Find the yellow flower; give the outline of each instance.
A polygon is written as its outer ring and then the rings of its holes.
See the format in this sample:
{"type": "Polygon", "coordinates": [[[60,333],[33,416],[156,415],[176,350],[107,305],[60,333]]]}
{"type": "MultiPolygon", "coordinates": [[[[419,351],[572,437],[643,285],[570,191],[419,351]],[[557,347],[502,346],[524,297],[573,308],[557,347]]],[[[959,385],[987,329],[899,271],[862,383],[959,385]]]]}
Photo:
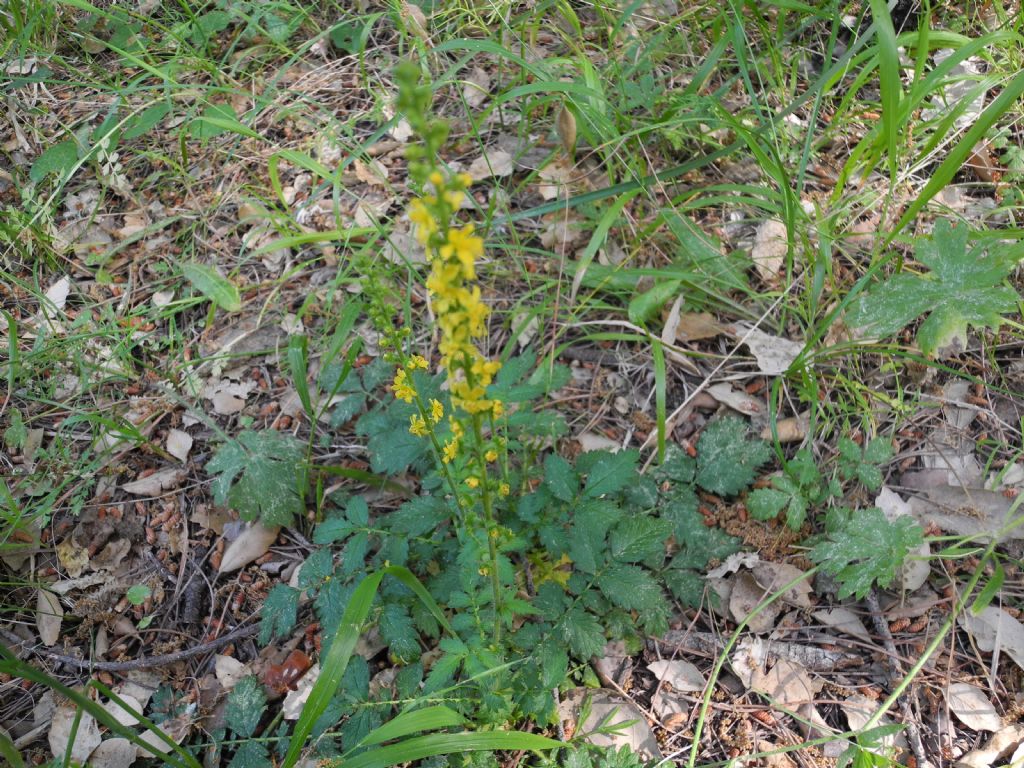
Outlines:
{"type": "Polygon", "coordinates": [[[407,367],[410,371],[418,369],[426,370],[428,367],[428,363],[426,359],[419,355],[414,355],[408,360],[407,367]]]}
{"type": "Polygon", "coordinates": [[[493,448],[485,453],[485,460],[488,462],[494,462],[497,460],[498,456],[497,452],[493,448]]]}
{"type": "Polygon", "coordinates": [[[458,453],[459,443],[457,438],[453,438],[444,444],[442,454],[442,459],[443,463],[447,464],[454,460],[458,453]]]}
{"type": "Polygon", "coordinates": [[[425,205],[423,201],[418,199],[412,201],[409,212],[409,216],[416,229],[416,235],[418,242],[422,245],[427,245],[431,237],[437,230],[437,224],[431,213],[425,205]]]}
{"type": "Polygon", "coordinates": [[[443,174],[439,171],[435,170],[436,171],[431,172],[428,178],[429,182],[436,188],[439,189],[443,186],[444,182],[444,178],[443,174]]]}
{"type": "Polygon", "coordinates": [[[499,486],[499,490],[498,488],[499,495],[503,497],[507,497],[510,493],[510,487],[508,483],[503,482],[499,486]]]}
{"type": "Polygon", "coordinates": [[[396,373],[393,384],[391,388],[397,399],[402,400],[407,403],[411,403],[416,394],[414,389],[409,382],[407,378],[406,370],[400,367],[396,373]]]}
{"type": "Polygon", "coordinates": [[[477,488],[479,485],[479,478],[472,476],[466,479],[466,485],[473,489],[477,488]]]}
{"type": "Polygon", "coordinates": [[[431,409],[431,420],[434,425],[438,424],[443,417],[444,413],[443,405],[436,399],[431,399],[430,403],[431,409]]]}
{"type": "Polygon", "coordinates": [[[410,423],[409,432],[414,435],[419,436],[425,436],[429,434],[428,426],[422,416],[416,415],[412,415],[410,418],[410,423]]]}
{"type": "Polygon", "coordinates": [[[471,175],[467,173],[463,172],[456,175],[455,178],[458,183],[464,188],[468,188],[473,184],[473,179],[471,175]]]}

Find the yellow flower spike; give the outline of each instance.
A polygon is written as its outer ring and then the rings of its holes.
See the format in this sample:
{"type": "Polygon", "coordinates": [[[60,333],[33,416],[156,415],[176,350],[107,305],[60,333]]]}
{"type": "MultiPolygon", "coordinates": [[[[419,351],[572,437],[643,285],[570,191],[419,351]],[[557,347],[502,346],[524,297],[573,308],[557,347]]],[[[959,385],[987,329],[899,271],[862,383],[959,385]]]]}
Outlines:
{"type": "Polygon", "coordinates": [[[510,496],[510,487],[508,483],[503,483],[499,484],[498,492],[500,496],[505,497],[510,496]]]}
{"type": "Polygon", "coordinates": [[[410,423],[409,432],[416,436],[426,436],[430,433],[428,427],[422,416],[416,415],[412,415],[410,418],[410,423]]]}
{"type": "Polygon", "coordinates": [[[471,476],[466,479],[466,485],[472,489],[476,489],[479,485],[479,478],[471,476]]]}
{"type": "Polygon", "coordinates": [[[485,460],[488,462],[494,462],[497,460],[498,456],[497,452],[493,448],[485,453],[485,460]]]}
{"type": "Polygon", "coordinates": [[[426,370],[429,365],[427,360],[423,357],[419,355],[412,355],[407,364],[408,369],[412,371],[417,369],[426,370]]]}
{"type": "Polygon", "coordinates": [[[443,463],[447,464],[454,460],[458,454],[459,444],[457,437],[452,439],[444,444],[442,454],[442,459],[443,463]]]}
{"type": "Polygon", "coordinates": [[[396,373],[393,384],[391,388],[394,393],[396,398],[407,403],[411,403],[416,394],[415,390],[408,381],[405,368],[399,368],[396,373]]]}
{"type": "Polygon", "coordinates": [[[492,414],[494,418],[499,418],[503,415],[504,411],[504,407],[502,401],[498,400],[494,400],[492,406],[492,414]]]}
{"type": "Polygon", "coordinates": [[[444,411],[442,403],[436,399],[431,399],[430,403],[431,409],[431,420],[434,425],[438,424],[443,417],[444,411]]]}

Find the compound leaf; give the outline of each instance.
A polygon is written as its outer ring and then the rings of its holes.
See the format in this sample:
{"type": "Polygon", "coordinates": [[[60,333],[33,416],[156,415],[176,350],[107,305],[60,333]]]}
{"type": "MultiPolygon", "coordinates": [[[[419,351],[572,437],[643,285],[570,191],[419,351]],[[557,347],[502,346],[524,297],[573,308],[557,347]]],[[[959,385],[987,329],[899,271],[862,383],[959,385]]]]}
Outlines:
{"type": "Polygon", "coordinates": [[[918,330],[917,343],[923,353],[932,358],[940,349],[952,346],[965,347],[968,327],[986,327],[996,330],[1002,322],[1002,315],[1015,310],[1019,297],[1015,290],[1000,284],[1017,262],[1000,254],[986,254],[982,247],[968,248],[968,229],[965,224],[954,228],[946,219],[936,223],[933,235],[918,242],[916,260],[930,269],[930,273],[919,275],[902,272],[873,287],[854,302],[848,317],[848,324],[880,338],[894,334],[923,314],[929,314],[918,330]]]}
{"type": "Polygon", "coordinates": [[[259,640],[260,645],[267,645],[272,639],[286,637],[294,627],[296,623],[300,592],[285,584],[276,584],[269,592],[264,602],[261,613],[261,624],[259,640]]]}
{"type": "Polygon", "coordinates": [[[830,528],[826,539],[814,546],[810,553],[811,559],[836,578],[840,584],[839,598],[843,599],[852,595],[861,599],[875,583],[885,588],[894,581],[908,553],[922,544],[921,527],[909,516],[900,516],[890,522],[879,508],[868,508],[849,513],[830,528]]]}
{"type": "Polygon", "coordinates": [[[259,518],[266,525],[288,526],[292,523],[294,516],[304,511],[303,490],[306,484],[306,472],[302,447],[293,439],[275,431],[255,431],[247,430],[222,445],[215,456],[207,465],[207,472],[216,475],[212,483],[215,503],[226,504],[239,512],[243,519],[252,520],[259,518]]]}
{"type": "Polygon", "coordinates": [[[749,438],[746,424],[738,418],[727,417],[711,423],[703,431],[697,445],[697,462],[696,483],[707,491],[726,496],[735,495],[752,483],[759,467],[770,459],[770,447],[762,440],[749,438]]]}
{"type": "Polygon", "coordinates": [[[266,706],[266,695],[256,675],[249,675],[237,683],[228,696],[225,712],[225,720],[227,727],[239,736],[246,739],[251,737],[255,732],[266,706]]]}

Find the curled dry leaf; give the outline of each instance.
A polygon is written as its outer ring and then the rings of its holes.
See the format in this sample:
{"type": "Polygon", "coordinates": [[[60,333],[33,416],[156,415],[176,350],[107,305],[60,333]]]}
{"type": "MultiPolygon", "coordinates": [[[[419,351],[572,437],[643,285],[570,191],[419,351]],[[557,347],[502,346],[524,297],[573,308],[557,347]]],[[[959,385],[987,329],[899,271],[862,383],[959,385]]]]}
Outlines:
{"type": "Polygon", "coordinates": [[[101,737],[99,727],[94,717],[86,712],[82,712],[73,744],[70,740],[78,709],[68,702],[54,709],[48,735],[48,742],[53,755],[59,759],[66,757],[73,761],[83,764],[101,741],[101,737]]]}
{"type": "Polygon", "coordinates": [[[760,437],[765,440],[772,440],[776,439],[783,444],[803,441],[807,435],[809,427],[809,411],[797,416],[784,418],[776,422],[774,434],[770,424],[761,431],[760,437]]]}
{"type": "Polygon", "coordinates": [[[187,458],[193,444],[193,439],[188,433],[181,430],[171,428],[167,435],[165,445],[168,453],[183,463],[187,462],[187,458]]]}
{"type": "Polygon", "coordinates": [[[570,156],[575,152],[577,137],[577,127],[575,117],[571,111],[563,104],[557,116],[557,133],[564,149],[570,156]]]}
{"type": "MultiPolygon", "coordinates": [[[[963,756],[956,764],[957,768],[989,768],[1006,760],[1024,743],[1024,724],[1011,724],[997,731],[985,745],[963,756]]],[[[1012,765],[1018,765],[1015,760],[1012,765]]]]}
{"type": "Polygon", "coordinates": [[[766,408],[764,403],[741,390],[737,390],[727,382],[721,382],[708,387],[705,391],[717,401],[740,413],[753,418],[763,418],[766,414],[766,408]]]}
{"type": "MultiPolygon", "coordinates": [[[[193,724],[191,711],[186,711],[185,713],[169,720],[163,721],[159,726],[165,735],[177,744],[181,744],[188,735],[193,724]]],[[[165,755],[171,751],[172,747],[151,730],[146,730],[140,739],[165,755]]],[[[151,756],[151,752],[139,745],[137,751],[138,757],[151,756]]]]}
{"type": "Polygon", "coordinates": [[[955,683],[950,685],[947,694],[947,699],[950,710],[966,725],[976,731],[985,731],[996,732],[1002,728],[1003,722],[986,694],[978,687],[965,683],[955,683]]]}
{"type": "Polygon", "coordinates": [[[612,439],[600,434],[588,431],[580,433],[576,438],[583,452],[603,450],[614,452],[618,452],[622,447],[620,442],[612,439]]]}
{"type": "Polygon", "coordinates": [[[165,468],[147,476],[122,485],[123,490],[134,495],[147,496],[157,496],[164,492],[178,487],[185,478],[186,473],[178,468],[165,468]]]}
{"type": "Polygon", "coordinates": [[[233,540],[226,548],[218,573],[222,574],[238,570],[259,558],[267,552],[276,539],[280,529],[279,525],[268,527],[257,521],[248,524],[238,537],[233,540]]]}
{"type": "Polygon", "coordinates": [[[294,690],[289,690],[282,705],[284,720],[297,720],[301,714],[307,700],[320,673],[320,664],[315,664],[298,681],[294,690]]]}
{"type": "Polygon", "coordinates": [[[231,415],[239,412],[245,407],[245,399],[256,386],[256,382],[250,380],[242,381],[234,381],[229,378],[224,378],[216,381],[211,379],[203,389],[203,396],[211,401],[215,412],[220,415],[231,415]]]}
{"type": "MultiPolygon", "coordinates": [[[[850,730],[857,732],[861,731],[878,708],[879,702],[857,693],[840,703],[840,708],[846,716],[850,730]]],[[[905,736],[901,733],[885,736],[881,741],[881,747],[889,749],[896,747],[906,750],[907,744],[905,736]]],[[[892,725],[892,719],[884,715],[877,725],[884,726],[892,725]]]]}
{"type": "Polygon", "coordinates": [[[36,624],[42,643],[47,646],[54,646],[59,640],[64,611],[57,596],[48,590],[38,588],[37,595],[36,624]]]}

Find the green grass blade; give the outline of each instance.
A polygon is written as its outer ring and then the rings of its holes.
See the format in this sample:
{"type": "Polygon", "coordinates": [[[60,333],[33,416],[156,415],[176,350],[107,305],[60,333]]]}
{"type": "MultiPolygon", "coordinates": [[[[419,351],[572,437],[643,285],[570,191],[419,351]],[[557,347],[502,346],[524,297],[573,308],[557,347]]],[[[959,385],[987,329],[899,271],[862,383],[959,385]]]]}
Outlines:
{"type": "Polygon", "coordinates": [[[667,374],[664,349],[660,340],[652,336],[652,353],[655,377],[655,389],[657,441],[657,459],[659,463],[664,462],[666,441],[666,402],[667,374]]]}
{"type": "Polygon", "coordinates": [[[1024,94],[1024,71],[1013,79],[983,112],[971,127],[967,130],[958,144],[950,151],[921,191],[910,204],[896,225],[885,238],[883,245],[888,245],[942,189],[944,189],[961,169],[974,148],[984,137],[987,132],[1024,94]]]}
{"type": "Polygon", "coordinates": [[[587,270],[600,248],[604,245],[609,231],[619,217],[623,209],[641,190],[635,189],[621,196],[612,203],[601,217],[583,253],[577,261],[576,272],[574,276],[570,293],[570,305],[574,302],[587,270]]]}
{"type": "Polygon", "coordinates": [[[424,603],[445,630],[451,633],[451,627],[438,605],[415,576],[408,569],[398,566],[388,566],[366,577],[355,589],[346,608],[326,655],[321,662],[321,673],[314,685],[291,738],[289,748],[282,763],[283,768],[293,768],[300,757],[315,723],[325,710],[336,693],[370,611],[378,588],[385,575],[392,575],[412,590],[424,603]]]}
{"type": "Polygon", "coordinates": [[[11,768],[24,768],[24,764],[21,757],[10,738],[4,733],[0,733],[0,757],[7,761],[11,768]]]}
{"type": "Polygon", "coordinates": [[[407,736],[414,733],[462,725],[466,722],[460,714],[445,706],[439,705],[409,712],[401,713],[388,722],[367,734],[356,746],[360,747],[376,745],[407,736]]]}
{"type": "Polygon", "coordinates": [[[345,768],[384,768],[437,755],[475,751],[514,750],[544,750],[565,747],[564,743],[535,734],[512,732],[486,732],[480,733],[464,732],[452,734],[435,734],[413,738],[363,754],[342,763],[345,768]]]}
{"type": "Polygon", "coordinates": [[[895,179],[899,144],[899,111],[902,94],[900,66],[895,29],[885,0],[871,0],[871,9],[878,43],[879,71],[882,106],[882,130],[888,149],[888,158],[891,176],[895,179]]]}

